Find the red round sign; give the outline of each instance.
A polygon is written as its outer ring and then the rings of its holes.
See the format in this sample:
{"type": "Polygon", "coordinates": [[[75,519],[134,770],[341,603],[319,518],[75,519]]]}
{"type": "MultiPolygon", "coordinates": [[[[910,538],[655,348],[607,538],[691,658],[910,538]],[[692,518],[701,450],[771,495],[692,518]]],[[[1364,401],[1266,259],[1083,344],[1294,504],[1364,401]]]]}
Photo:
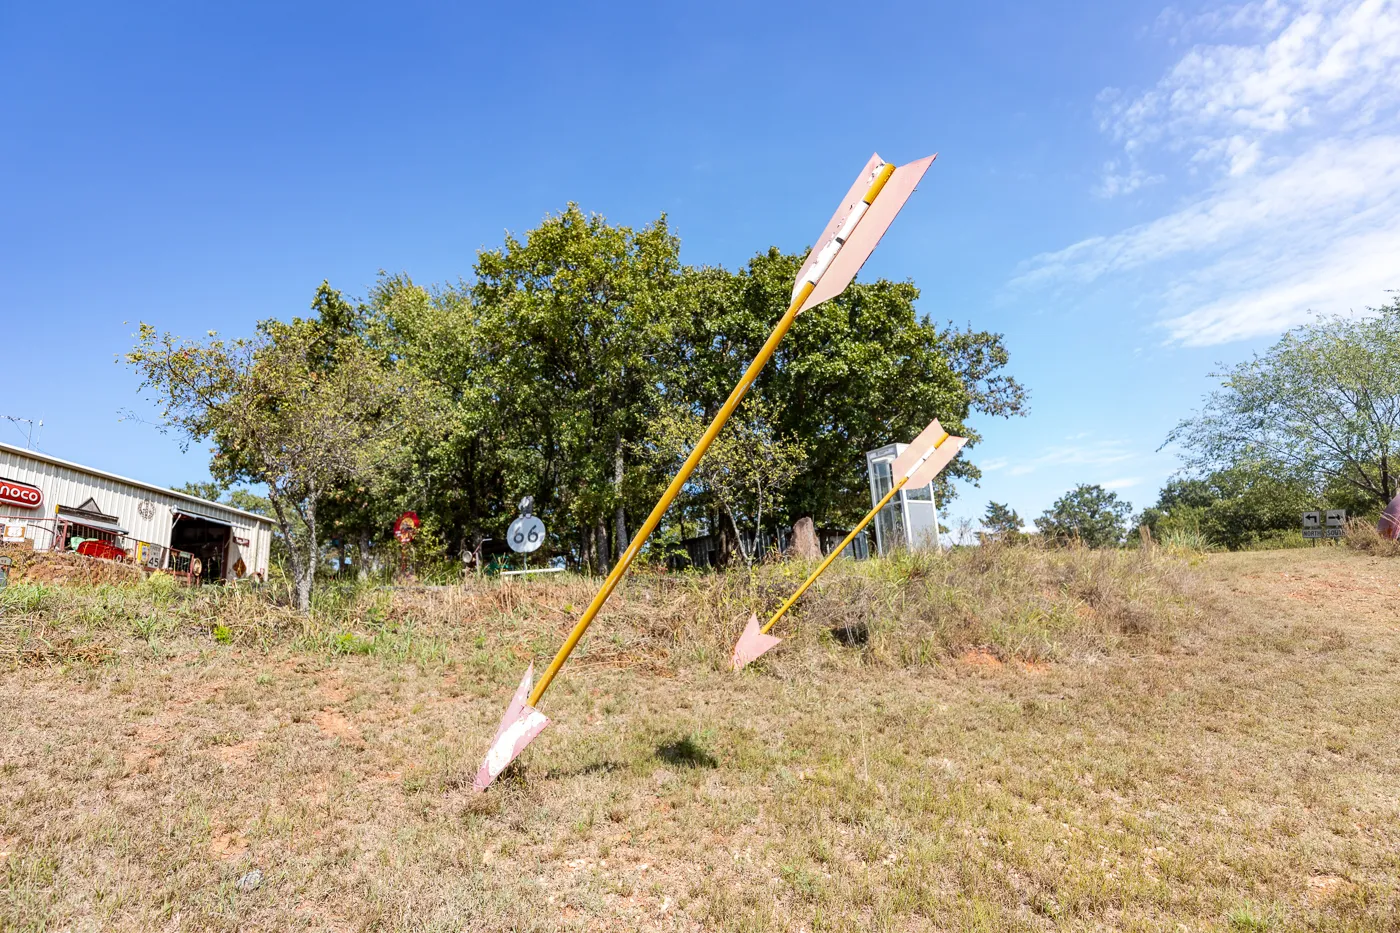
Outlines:
{"type": "Polygon", "coordinates": [[[42,504],[43,498],[41,490],[28,484],[8,479],[0,479],[0,503],[14,505],[24,508],[32,509],[37,508],[42,504]]]}
{"type": "Polygon", "coordinates": [[[394,524],[393,533],[398,540],[405,543],[412,541],[420,524],[418,515],[412,511],[405,511],[394,524]]]}

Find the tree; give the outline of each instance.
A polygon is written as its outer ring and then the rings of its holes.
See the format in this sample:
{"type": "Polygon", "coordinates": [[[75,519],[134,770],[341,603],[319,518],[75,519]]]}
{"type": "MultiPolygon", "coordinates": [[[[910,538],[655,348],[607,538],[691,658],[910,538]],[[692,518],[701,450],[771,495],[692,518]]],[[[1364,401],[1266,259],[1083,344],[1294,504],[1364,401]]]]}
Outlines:
{"type": "Polygon", "coordinates": [[[178,486],[172,487],[173,491],[182,493],[213,502],[219,502],[226,491],[227,487],[211,481],[190,481],[178,486]]]}
{"type": "MultiPolygon", "coordinates": [[[[853,523],[870,507],[864,452],[891,442],[914,437],[935,415],[952,432],[979,439],[965,421],[973,412],[1007,416],[1025,413],[1026,391],[1004,372],[1008,359],[999,334],[938,327],[914,308],[920,292],[909,282],[878,281],[852,284],[841,296],[800,316],[751,391],[779,411],[778,434],[802,440],[809,465],[783,493],[778,510],[785,525],[807,515],[821,524],[853,523]]],[[[688,269],[680,297],[688,317],[684,369],[675,375],[679,397],[694,400],[707,416],[719,408],[728,392],[790,301],[792,284],[804,257],[771,248],[734,273],[714,268],[688,269]]],[[[967,455],[960,456],[936,482],[941,501],[951,498],[951,479],[975,480],[981,475],[967,455]]]]}
{"type": "Polygon", "coordinates": [[[635,476],[630,453],[645,436],[647,424],[660,409],[665,388],[679,364],[674,293],[680,279],[679,244],[663,217],[640,229],[615,226],[570,204],[562,214],[550,216],[522,240],[508,235],[502,248],[480,252],[470,293],[478,328],[476,362],[502,424],[501,446],[511,498],[531,493],[544,516],[559,515],[555,527],[577,528],[580,560],[604,568],[628,543],[628,503],[647,478],[635,476]]]}
{"type": "Polygon", "coordinates": [[[125,357],[141,377],[141,387],[158,404],[162,428],[181,434],[182,445],[206,439],[214,443],[211,473],[225,485],[240,481],[265,485],[275,522],[287,542],[297,608],[308,610],[318,558],[317,509],[324,496],[338,486],[366,477],[391,460],[397,451],[396,428],[408,409],[410,394],[398,368],[372,353],[359,335],[359,313],[323,282],[313,303],[316,318],[260,321],[255,338],[224,341],[211,331],[208,341],[189,341],[141,324],[136,345],[125,357]]]}
{"type": "MultiPolygon", "coordinates": [[[[775,412],[760,400],[749,397],[733,415],[700,462],[691,479],[692,494],[713,503],[733,527],[739,552],[751,570],[766,517],[770,518],[777,496],[800,473],[805,459],[802,444],[779,437],[775,428],[775,412]]],[[[652,456],[668,475],[674,472],[690,453],[708,425],[708,420],[686,407],[674,407],[657,419],[652,456]]]]}
{"type": "Polygon", "coordinates": [[[1399,299],[1363,318],[1323,317],[1291,331],[1264,354],[1214,375],[1222,380],[1222,388],[1210,394],[1200,412],[1180,423],[1169,435],[1166,443],[1179,442],[1185,447],[1187,467],[1205,473],[1245,466],[1255,473],[1280,477],[1306,476],[1313,486],[1348,486],[1378,509],[1392,498],[1400,484],[1400,350],[1400,303],[1399,299]]]}
{"type": "Polygon", "coordinates": [[[997,539],[1005,541],[1015,541],[1021,539],[1023,522],[1019,514],[1005,504],[990,501],[986,509],[982,522],[986,534],[997,539]]]}
{"type": "Polygon", "coordinates": [[[1235,550],[1246,549],[1274,537],[1297,534],[1302,512],[1327,507],[1356,509],[1354,489],[1330,493],[1315,486],[1311,477],[1272,474],[1258,465],[1243,464],[1198,478],[1179,478],[1168,482],[1161,491],[1156,504],[1143,510],[1136,521],[1147,526],[1159,540],[1175,533],[1198,534],[1215,546],[1235,550]]]}
{"type": "Polygon", "coordinates": [[[1124,525],[1131,512],[1131,504],[1118,498],[1116,493],[1109,491],[1098,485],[1081,484],[1059,498],[1035,523],[1041,535],[1060,544],[1078,541],[1091,548],[1117,547],[1121,545],[1124,537],[1124,525]]]}

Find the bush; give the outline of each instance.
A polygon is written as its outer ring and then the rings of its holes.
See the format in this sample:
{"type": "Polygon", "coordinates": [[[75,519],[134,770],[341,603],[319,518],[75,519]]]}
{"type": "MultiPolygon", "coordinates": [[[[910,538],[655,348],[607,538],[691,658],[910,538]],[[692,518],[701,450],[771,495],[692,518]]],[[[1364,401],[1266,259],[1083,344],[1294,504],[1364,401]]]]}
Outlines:
{"type": "Polygon", "coordinates": [[[1375,522],[1365,519],[1349,519],[1346,525],[1345,543],[1350,548],[1377,556],[1394,557],[1400,556],[1400,540],[1389,539],[1381,534],[1375,522]]]}

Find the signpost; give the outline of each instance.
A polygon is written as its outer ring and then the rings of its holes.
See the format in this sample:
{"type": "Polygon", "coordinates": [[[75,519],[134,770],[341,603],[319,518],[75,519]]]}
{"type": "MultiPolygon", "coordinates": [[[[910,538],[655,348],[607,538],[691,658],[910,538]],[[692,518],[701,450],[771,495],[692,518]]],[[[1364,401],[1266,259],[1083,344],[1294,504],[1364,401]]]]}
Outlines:
{"type": "Polygon", "coordinates": [[[528,554],[538,549],[544,542],[546,529],[542,521],[533,514],[533,496],[526,496],[519,504],[522,515],[512,522],[507,531],[507,544],[516,553],[528,554]]]}
{"type": "Polygon", "coordinates": [[[402,513],[396,521],[393,527],[393,534],[400,546],[400,565],[399,572],[400,576],[406,576],[408,572],[408,564],[409,546],[414,539],[421,524],[419,517],[416,512],[410,510],[402,513]]]}
{"type": "Polygon", "coordinates": [[[1345,537],[1346,509],[1330,509],[1323,511],[1310,511],[1302,514],[1302,535],[1304,539],[1315,540],[1327,538],[1336,539],[1345,537]]]}

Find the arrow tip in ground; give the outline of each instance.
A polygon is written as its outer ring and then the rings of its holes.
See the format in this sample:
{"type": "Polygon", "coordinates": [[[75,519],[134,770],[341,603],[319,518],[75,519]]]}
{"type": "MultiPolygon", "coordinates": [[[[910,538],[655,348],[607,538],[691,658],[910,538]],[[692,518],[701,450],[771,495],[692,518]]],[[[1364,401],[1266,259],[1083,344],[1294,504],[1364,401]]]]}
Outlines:
{"type": "Polygon", "coordinates": [[[526,702],[533,684],[533,662],[528,668],[501,721],[494,738],[473,782],[473,789],[483,792],[549,723],[548,718],[526,702]]]}
{"type": "Polygon", "coordinates": [[[751,614],[743,632],[734,648],[732,663],[733,670],[738,671],[779,643],[782,639],[761,632],[756,614],[751,614]]]}

